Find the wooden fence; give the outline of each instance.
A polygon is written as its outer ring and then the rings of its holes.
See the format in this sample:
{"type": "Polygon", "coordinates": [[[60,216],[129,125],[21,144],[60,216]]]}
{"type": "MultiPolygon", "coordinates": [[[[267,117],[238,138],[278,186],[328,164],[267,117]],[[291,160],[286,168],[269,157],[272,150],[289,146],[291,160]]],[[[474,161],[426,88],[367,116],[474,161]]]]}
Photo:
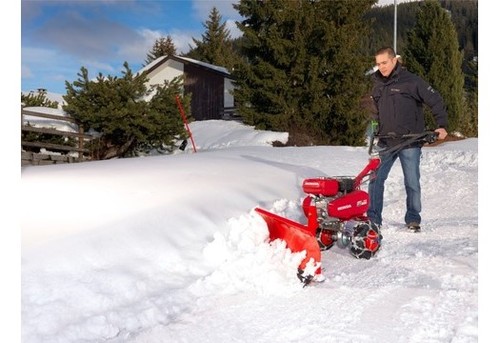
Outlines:
{"type": "Polygon", "coordinates": [[[92,142],[94,137],[90,135],[84,134],[83,127],[78,124],[78,132],[69,132],[58,130],[54,128],[40,127],[35,127],[25,123],[25,116],[39,117],[76,124],[76,121],[72,118],[48,114],[21,109],[21,132],[30,132],[54,135],[58,136],[76,138],[77,142],[75,146],[56,144],[39,141],[29,141],[21,140],[21,159],[22,165],[40,165],[64,163],[70,163],[92,160],[92,152],[89,148],[85,147],[85,142],[92,142]],[[42,148],[60,154],[41,153],[25,151],[26,147],[37,148],[42,148]],[[72,152],[78,152],[78,158],[67,154],[72,152]]]}

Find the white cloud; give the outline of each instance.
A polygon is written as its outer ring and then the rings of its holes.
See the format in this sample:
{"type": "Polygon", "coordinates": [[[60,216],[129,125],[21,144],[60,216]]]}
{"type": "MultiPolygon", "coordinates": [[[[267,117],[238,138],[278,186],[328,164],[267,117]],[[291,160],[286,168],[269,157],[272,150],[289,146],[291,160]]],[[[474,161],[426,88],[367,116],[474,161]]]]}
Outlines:
{"type": "Polygon", "coordinates": [[[236,38],[240,37],[243,33],[239,29],[236,24],[236,21],[234,20],[227,20],[226,23],[226,28],[229,30],[231,38],[235,39],[236,38]]]}
{"type": "Polygon", "coordinates": [[[30,78],[34,77],[34,75],[30,68],[27,65],[23,64],[21,66],[21,77],[24,78],[30,78]]]}
{"type": "Polygon", "coordinates": [[[58,55],[54,49],[37,48],[28,46],[23,46],[21,50],[22,57],[23,63],[30,63],[34,62],[43,63],[47,65],[53,65],[53,59],[57,57],[58,55]]]}
{"type": "Polygon", "coordinates": [[[144,29],[137,32],[142,38],[141,40],[137,40],[125,45],[121,46],[118,52],[122,59],[139,63],[144,61],[148,53],[153,47],[156,40],[162,37],[170,36],[179,54],[186,53],[190,50],[189,45],[193,46],[194,44],[192,37],[200,38],[202,34],[192,31],[179,30],[175,29],[168,32],[164,32],[156,30],[144,29]]]}
{"type": "Polygon", "coordinates": [[[121,45],[118,50],[118,54],[120,58],[124,60],[133,62],[142,61],[146,59],[147,53],[151,50],[154,45],[155,41],[161,37],[168,35],[160,31],[147,29],[141,29],[136,32],[142,39],[134,40],[126,44],[121,45]]]}
{"type": "Polygon", "coordinates": [[[236,3],[238,1],[218,0],[213,1],[199,0],[193,0],[192,3],[193,9],[195,10],[196,14],[203,22],[207,20],[209,14],[213,7],[216,7],[221,16],[227,18],[240,18],[239,14],[233,7],[233,3],[236,3]]]}
{"type": "MultiPolygon", "coordinates": [[[[239,14],[233,7],[233,5],[236,1],[219,0],[217,1],[193,0],[192,6],[195,13],[196,13],[196,17],[200,18],[200,21],[204,23],[208,18],[209,14],[213,7],[216,7],[219,13],[222,17],[222,23],[225,22],[226,24],[226,28],[229,30],[231,38],[237,38],[241,36],[242,32],[236,27],[236,22],[242,20],[242,18],[239,14]]],[[[192,44],[190,39],[189,43],[190,42],[192,44]]],[[[194,36],[195,38],[198,36],[194,36]]]]}
{"type": "Polygon", "coordinates": [[[181,54],[183,53],[187,53],[190,49],[189,45],[194,46],[193,37],[198,38],[196,39],[201,39],[201,34],[193,32],[177,30],[174,30],[169,33],[177,50],[177,53],[181,54]]]}
{"type": "Polygon", "coordinates": [[[87,59],[85,60],[81,60],[82,65],[87,69],[88,69],[90,74],[92,74],[93,73],[89,70],[94,70],[96,74],[99,72],[105,73],[106,72],[110,72],[112,73],[116,71],[116,68],[112,66],[112,65],[108,63],[104,63],[100,61],[91,59],[87,59]]]}

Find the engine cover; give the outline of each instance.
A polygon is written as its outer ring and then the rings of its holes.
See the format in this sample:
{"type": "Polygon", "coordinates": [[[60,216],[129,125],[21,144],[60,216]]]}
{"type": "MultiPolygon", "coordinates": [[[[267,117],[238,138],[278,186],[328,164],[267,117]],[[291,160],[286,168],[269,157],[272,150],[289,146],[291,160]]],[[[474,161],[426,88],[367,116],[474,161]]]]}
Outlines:
{"type": "Polygon", "coordinates": [[[303,190],[306,194],[318,195],[329,196],[333,196],[337,194],[339,190],[339,183],[337,179],[333,178],[322,177],[320,178],[315,178],[305,179],[302,186],[303,190]]]}
{"type": "Polygon", "coordinates": [[[337,198],[329,202],[327,207],[328,215],[331,217],[335,217],[341,220],[347,220],[355,217],[364,215],[368,209],[369,205],[369,196],[367,192],[360,190],[356,190],[343,196],[337,198]]]}

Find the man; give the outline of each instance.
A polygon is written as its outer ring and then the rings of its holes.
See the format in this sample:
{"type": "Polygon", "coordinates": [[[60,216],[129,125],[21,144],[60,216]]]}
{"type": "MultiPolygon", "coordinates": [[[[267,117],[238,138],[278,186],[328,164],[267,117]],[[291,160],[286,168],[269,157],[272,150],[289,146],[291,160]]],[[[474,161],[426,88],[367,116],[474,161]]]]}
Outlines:
{"type": "MultiPolygon", "coordinates": [[[[446,127],[448,115],[442,97],[426,82],[418,76],[407,71],[399,62],[393,49],[388,47],[377,50],[375,58],[378,71],[374,73],[374,85],[372,96],[377,110],[374,118],[378,122],[379,148],[389,148],[400,144],[401,140],[394,138],[382,138],[389,135],[399,136],[407,134],[417,134],[425,131],[423,104],[429,106],[438,126],[437,133],[440,140],[444,139],[447,135],[446,127]]],[[[406,192],[406,213],[404,218],[407,228],[414,232],[420,232],[421,215],[420,161],[422,143],[415,143],[391,154],[381,155],[381,164],[374,177],[369,184],[370,205],[367,214],[373,224],[382,225],[382,216],[384,189],[384,184],[395,161],[399,158],[402,167],[406,192]]]]}

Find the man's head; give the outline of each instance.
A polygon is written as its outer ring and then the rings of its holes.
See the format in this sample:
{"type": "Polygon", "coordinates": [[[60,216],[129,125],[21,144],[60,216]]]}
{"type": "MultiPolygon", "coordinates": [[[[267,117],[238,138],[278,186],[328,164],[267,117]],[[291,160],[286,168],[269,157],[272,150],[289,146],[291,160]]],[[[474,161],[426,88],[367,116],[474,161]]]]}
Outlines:
{"type": "Polygon", "coordinates": [[[375,59],[377,67],[381,74],[385,77],[389,76],[397,64],[397,60],[396,55],[393,49],[389,47],[385,47],[380,49],[376,52],[375,59]]]}

